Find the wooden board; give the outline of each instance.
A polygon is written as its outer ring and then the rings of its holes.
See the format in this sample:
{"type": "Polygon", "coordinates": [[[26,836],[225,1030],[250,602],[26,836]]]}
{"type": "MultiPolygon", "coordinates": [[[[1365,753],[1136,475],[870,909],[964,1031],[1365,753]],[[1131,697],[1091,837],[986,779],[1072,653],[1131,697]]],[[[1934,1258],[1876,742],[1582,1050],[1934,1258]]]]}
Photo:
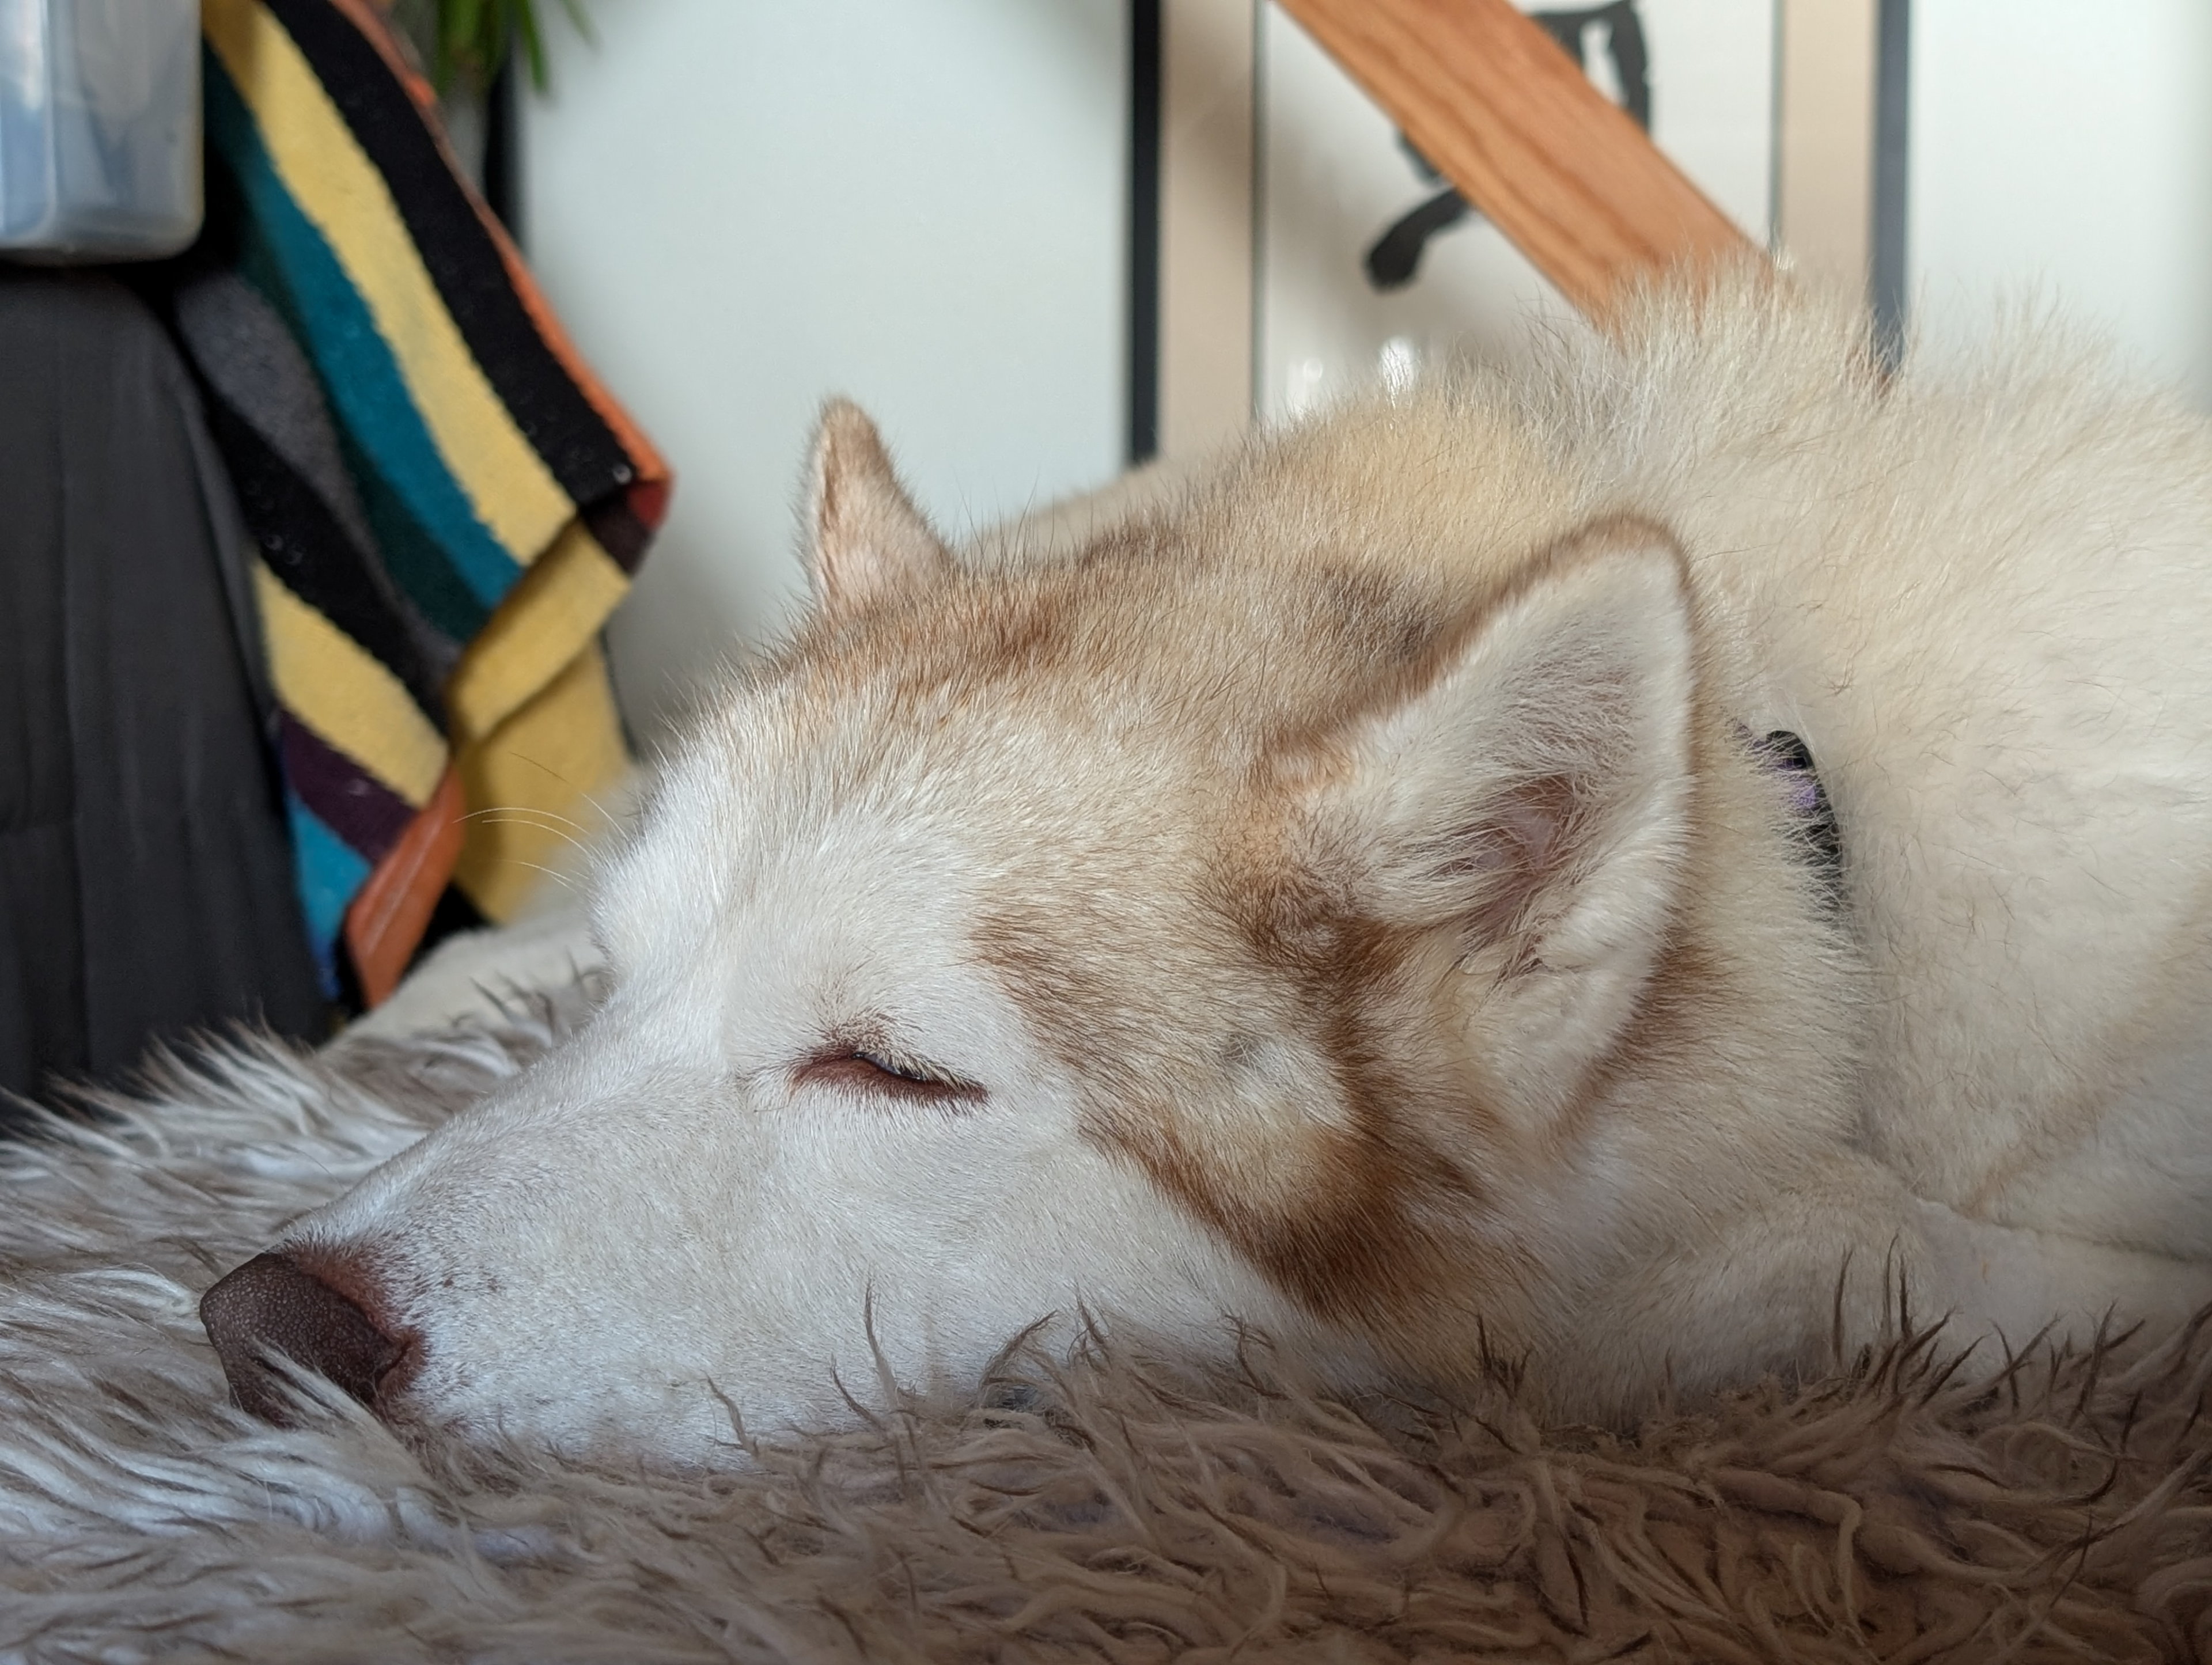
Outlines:
{"type": "Polygon", "coordinates": [[[1739,257],[1754,246],[1543,33],[1506,0],[1281,0],[1283,5],[1384,108],[1411,141],[1583,311],[1602,322],[1627,284],[1662,269],[1739,257]]]}

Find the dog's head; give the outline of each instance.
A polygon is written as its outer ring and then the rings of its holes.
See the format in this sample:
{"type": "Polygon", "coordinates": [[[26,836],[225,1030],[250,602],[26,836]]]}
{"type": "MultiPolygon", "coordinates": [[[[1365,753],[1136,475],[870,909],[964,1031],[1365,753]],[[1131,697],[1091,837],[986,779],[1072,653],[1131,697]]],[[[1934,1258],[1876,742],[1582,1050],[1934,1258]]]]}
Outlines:
{"type": "Polygon", "coordinates": [[[394,1419],[434,1427],[711,1457],[738,1416],[753,1427],[837,1418],[883,1387],[959,1385],[1026,1325],[1094,1314],[1202,1354],[1226,1349],[1244,1319],[1351,1371],[1443,1368],[1539,1323],[1560,1237],[1603,1235],[1586,1167],[1565,1160],[1583,1107],[1650,1012],[1692,823],[1697,727],[1692,617],[1681,561],[1663,535],[1632,523],[1563,533],[1552,485],[1498,437],[1456,483],[1430,460],[1382,477],[1388,431],[1295,437],[1224,483],[1109,529],[1079,557],[983,574],[953,560],[897,486],[866,418],[842,406],[826,416],[813,472],[815,616],[710,708],[644,795],[635,834],[597,878],[592,909],[612,991],[584,1030],[502,1091],[389,1164],[210,1294],[204,1312],[244,1397],[268,1397],[267,1349],[316,1364],[394,1419]]]}

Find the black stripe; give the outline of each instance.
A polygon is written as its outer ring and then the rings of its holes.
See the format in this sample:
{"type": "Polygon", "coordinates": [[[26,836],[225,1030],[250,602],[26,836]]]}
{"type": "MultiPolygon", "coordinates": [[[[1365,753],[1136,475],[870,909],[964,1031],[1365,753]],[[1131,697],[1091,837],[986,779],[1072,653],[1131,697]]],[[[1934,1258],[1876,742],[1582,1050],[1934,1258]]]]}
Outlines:
{"type": "Polygon", "coordinates": [[[422,660],[404,622],[359,550],[316,491],[270,448],[250,423],[203,382],[210,428],[229,470],[246,525],[268,566],[289,590],[392,672],[434,727],[442,732],[446,724],[434,676],[422,660]]]}
{"type": "Polygon", "coordinates": [[[383,571],[430,629],[453,645],[456,659],[460,645],[472,641],[493,612],[459,575],[445,549],[416,517],[412,509],[360,448],[349,429],[339,429],[340,447],[368,519],[383,571]]]}
{"type": "Polygon", "coordinates": [[[642,560],[653,533],[632,511],[626,496],[617,496],[585,507],[580,518],[597,542],[625,573],[635,574],[642,560]]]}
{"type": "MultiPolygon", "coordinates": [[[[455,653],[482,628],[490,611],[464,580],[445,548],[420,521],[346,424],[333,415],[333,423],[341,458],[366,514],[379,565],[430,628],[444,635],[455,653]]],[[[207,175],[211,216],[219,195],[227,201],[228,230],[234,240],[226,258],[233,270],[273,308],[297,342],[307,342],[308,327],[259,222],[246,208],[226,160],[212,152],[207,175]]],[[[213,258],[226,258],[218,245],[210,249],[213,258]]]]}
{"type": "Polygon", "coordinates": [[[415,102],[375,47],[330,0],[264,0],[302,52],[374,167],[383,175],[428,270],[481,368],[518,426],[573,501],[584,505],[626,489],[635,478],[636,463],[539,333],[464,186],[453,175],[415,102]]]}
{"type": "Polygon", "coordinates": [[[511,52],[485,89],[483,116],[484,137],[481,186],[485,204],[501,222],[518,248],[527,246],[521,219],[520,89],[521,69],[511,52]]]}
{"type": "Polygon", "coordinates": [[[1133,466],[1152,459],[1158,448],[1161,171],[1163,109],[1163,0],[1130,0],[1130,148],[1127,461],[1133,466]]]}

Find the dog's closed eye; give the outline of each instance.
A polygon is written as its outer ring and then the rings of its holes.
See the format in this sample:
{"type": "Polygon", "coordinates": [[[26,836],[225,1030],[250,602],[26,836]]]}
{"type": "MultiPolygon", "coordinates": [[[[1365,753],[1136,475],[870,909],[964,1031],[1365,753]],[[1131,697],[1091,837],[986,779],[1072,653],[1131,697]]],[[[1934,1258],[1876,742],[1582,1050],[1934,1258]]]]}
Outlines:
{"type": "Polygon", "coordinates": [[[851,1091],[933,1105],[980,1102],[985,1095],[982,1086],[935,1066],[871,1048],[853,1048],[825,1052],[806,1061],[793,1074],[794,1084],[828,1085],[851,1091]]]}

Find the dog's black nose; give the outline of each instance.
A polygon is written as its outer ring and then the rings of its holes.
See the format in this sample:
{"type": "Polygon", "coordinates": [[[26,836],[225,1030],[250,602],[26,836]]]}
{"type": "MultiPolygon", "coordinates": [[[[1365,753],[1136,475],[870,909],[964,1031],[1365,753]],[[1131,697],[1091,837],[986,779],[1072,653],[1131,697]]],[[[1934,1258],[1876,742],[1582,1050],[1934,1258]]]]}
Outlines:
{"type": "Polygon", "coordinates": [[[380,1380],[400,1358],[404,1346],[379,1327],[354,1301],[283,1255],[263,1254],[233,1271],[208,1290],[199,1304],[201,1320],[221,1359],[234,1398],[240,1407],[274,1423],[286,1423],[290,1413],[281,1376],[266,1363],[266,1354],[277,1352],[322,1375],[364,1405],[373,1403],[380,1380]]]}

